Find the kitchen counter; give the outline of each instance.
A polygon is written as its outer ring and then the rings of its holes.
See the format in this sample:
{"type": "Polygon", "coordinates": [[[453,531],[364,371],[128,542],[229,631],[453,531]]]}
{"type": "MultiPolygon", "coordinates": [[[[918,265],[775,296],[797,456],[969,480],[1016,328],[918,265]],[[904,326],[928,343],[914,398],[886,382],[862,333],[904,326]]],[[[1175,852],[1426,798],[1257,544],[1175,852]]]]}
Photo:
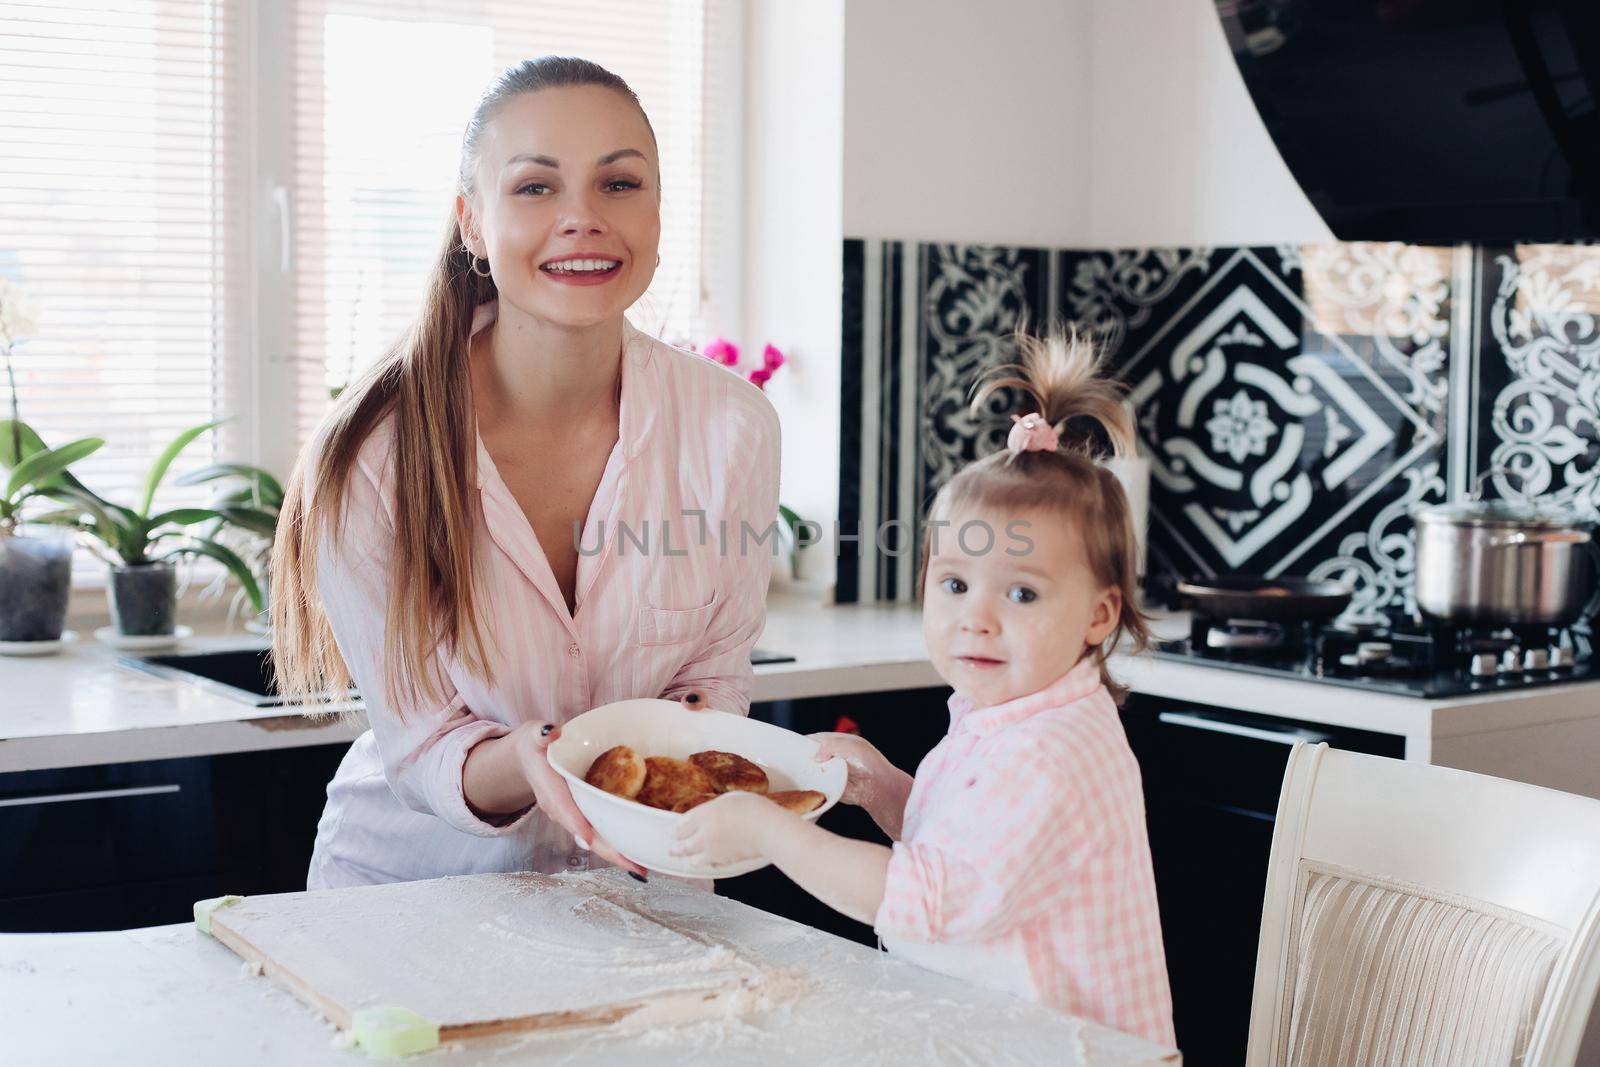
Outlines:
{"type": "MultiPolygon", "coordinates": [[[[954,980],[740,903],[660,878],[646,888],[612,871],[575,876],[601,880],[665,920],[724,941],[753,962],[801,980],[803,990],[787,1003],[729,1020],[709,1020],[672,1027],[591,1029],[560,1034],[510,1034],[449,1043],[415,1061],[429,1065],[613,1064],[622,1062],[765,1067],[776,1064],[1040,1064],[1127,1067],[1180,1063],[1177,1053],[1132,1036],[954,980]]],[[[112,1061],[124,1064],[349,1065],[371,1062],[362,1052],[335,1048],[336,1030],[270,979],[246,974],[234,953],[188,924],[121,932],[0,936],[0,1032],[6,1035],[6,1061],[38,1066],[112,1061]]]]}
{"type": "MultiPolygon", "coordinates": [[[[296,747],[353,740],[366,728],[359,702],[332,706],[338,712],[310,716],[279,708],[256,708],[194,685],[161,678],[118,665],[120,652],[90,639],[82,639],[57,656],[0,660],[0,773],[296,747]]],[[[796,661],[757,666],[752,697],[757,702],[878,692],[943,685],[927,658],[916,610],[906,605],[819,606],[813,591],[775,590],[760,647],[796,656],[796,661]]],[[[263,638],[247,634],[211,634],[185,639],[178,652],[266,647],[263,638]]]]}
{"type": "MultiPolygon", "coordinates": [[[[1404,736],[1407,758],[1454,765],[1600,796],[1600,783],[1582,755],[1600,748],[1600,681],[1430,700],[1225,670],[1200,664],[1117,655],[1111,669],[1138,693],[1229,709],[1404,736]]],[[[0,660],[0,772],[284,748],[351,740],[365,728],[358,704],[349,715],[311,717],[274,708],[254,708],[201,689],[116,666],[116,651],[87,640],[56,657],[0,660]]],[[[917,607],[909,604],[820,605],[815,590],[779,587],[774,590],[760,647],[796,656],[795,662],[757,666],[752,698],[756,702],[853,695],[943,685],[927,659],[917,607]]],[[[261,646],[261,638],[238,635],[192,638],[184,644],[189,649],[261,646]]],[[[1186,633],[1186,618],[1169,615],[1156,623],[1162,633],[1186,633]]]]}

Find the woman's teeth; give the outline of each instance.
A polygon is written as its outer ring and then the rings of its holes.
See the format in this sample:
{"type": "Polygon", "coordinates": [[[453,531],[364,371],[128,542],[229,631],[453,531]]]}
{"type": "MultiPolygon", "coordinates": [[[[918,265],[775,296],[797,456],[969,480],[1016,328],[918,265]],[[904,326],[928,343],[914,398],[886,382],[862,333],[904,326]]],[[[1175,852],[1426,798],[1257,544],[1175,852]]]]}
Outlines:
{"type": "Polygon", "coordinates": [[[583,259],[563,261],[544,265],[542,269],[556,273],[591,273],[608,271],[620,265],[620,261],[596,259],[583,259]]]}

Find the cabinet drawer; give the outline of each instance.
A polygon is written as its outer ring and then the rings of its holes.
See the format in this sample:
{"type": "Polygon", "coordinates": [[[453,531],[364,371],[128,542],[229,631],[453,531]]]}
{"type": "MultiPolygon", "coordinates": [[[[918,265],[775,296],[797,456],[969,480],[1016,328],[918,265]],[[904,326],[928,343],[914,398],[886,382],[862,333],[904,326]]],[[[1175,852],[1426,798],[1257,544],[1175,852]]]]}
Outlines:
{"type": "Polygon", "coordinates": [[[1283,775],[1290,751],[1295,741],[1324,742],[1335,748],[1403,758],[1403,737],[1286,719],[1134,694],[1127,701],[1121,713],[1129,741],[1139,760],[1148,791],[1270,821],[1275,816],[1283,775]]]}
{"type": "Polygon", "coordinates": [[[185,759],[0,775],[0,899],[213,874],[217,866],[209,761],[203,759],[185,759]]]}

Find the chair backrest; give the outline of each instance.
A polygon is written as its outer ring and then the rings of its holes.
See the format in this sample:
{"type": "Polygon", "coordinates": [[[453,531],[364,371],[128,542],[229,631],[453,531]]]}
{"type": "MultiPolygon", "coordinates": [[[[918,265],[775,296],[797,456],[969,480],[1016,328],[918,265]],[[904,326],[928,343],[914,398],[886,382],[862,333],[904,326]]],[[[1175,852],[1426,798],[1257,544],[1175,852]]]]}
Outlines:
{"type": "Polygon", "coordinates": [[[1519,1061],[1529,1067],[1573,1064],[1600,981],[1600,804],[1598,800],[1455,770],[1298,743],[1288,761],[1271,848],[1255,979],[1247,1063],[1252,1067],[1318,1063],[1475,1065],[1519,1061]]]}

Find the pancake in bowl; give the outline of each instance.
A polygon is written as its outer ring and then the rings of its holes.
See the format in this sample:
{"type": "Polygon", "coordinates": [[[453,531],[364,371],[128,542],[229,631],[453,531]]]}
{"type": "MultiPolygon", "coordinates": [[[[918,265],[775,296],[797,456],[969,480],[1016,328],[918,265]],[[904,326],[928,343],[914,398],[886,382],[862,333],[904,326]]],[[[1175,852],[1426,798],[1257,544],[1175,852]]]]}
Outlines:
{"type": "Polygon", "coordinates": [[[707,774],[713,782],[716,792],[743,791],[764,794],[769,790],[768,777],[762,768],[746,758],[733,753],[714,750],[706,750],[689,756],[689,762],[707,774]]]}
{"type": "Polygon", "coordinates": [[[807,814],[822,806],[827,799],[824,793],[814,790],[789,790],[765,794],[767,799],[794,813],[802,815],[807,814]]]}
{"type": "Polygon", "coordinates": [[[687,806],[708,794],[715,795],[716,790],[710,777],[702,770],[686,760],[652,756],[645,759],[646,772],[642,786],[634,799],[649,806],[669,811],[687,810],[687,806]]]}
{"type": "Polygon", "coordinates": [[[594,760],[585,776],[585,782],[609,793],[628,799],[637,797],[646,780],[647,770],[646,761],[635,753],[629,746],[619,745],[607,750],[594,760]]]}

